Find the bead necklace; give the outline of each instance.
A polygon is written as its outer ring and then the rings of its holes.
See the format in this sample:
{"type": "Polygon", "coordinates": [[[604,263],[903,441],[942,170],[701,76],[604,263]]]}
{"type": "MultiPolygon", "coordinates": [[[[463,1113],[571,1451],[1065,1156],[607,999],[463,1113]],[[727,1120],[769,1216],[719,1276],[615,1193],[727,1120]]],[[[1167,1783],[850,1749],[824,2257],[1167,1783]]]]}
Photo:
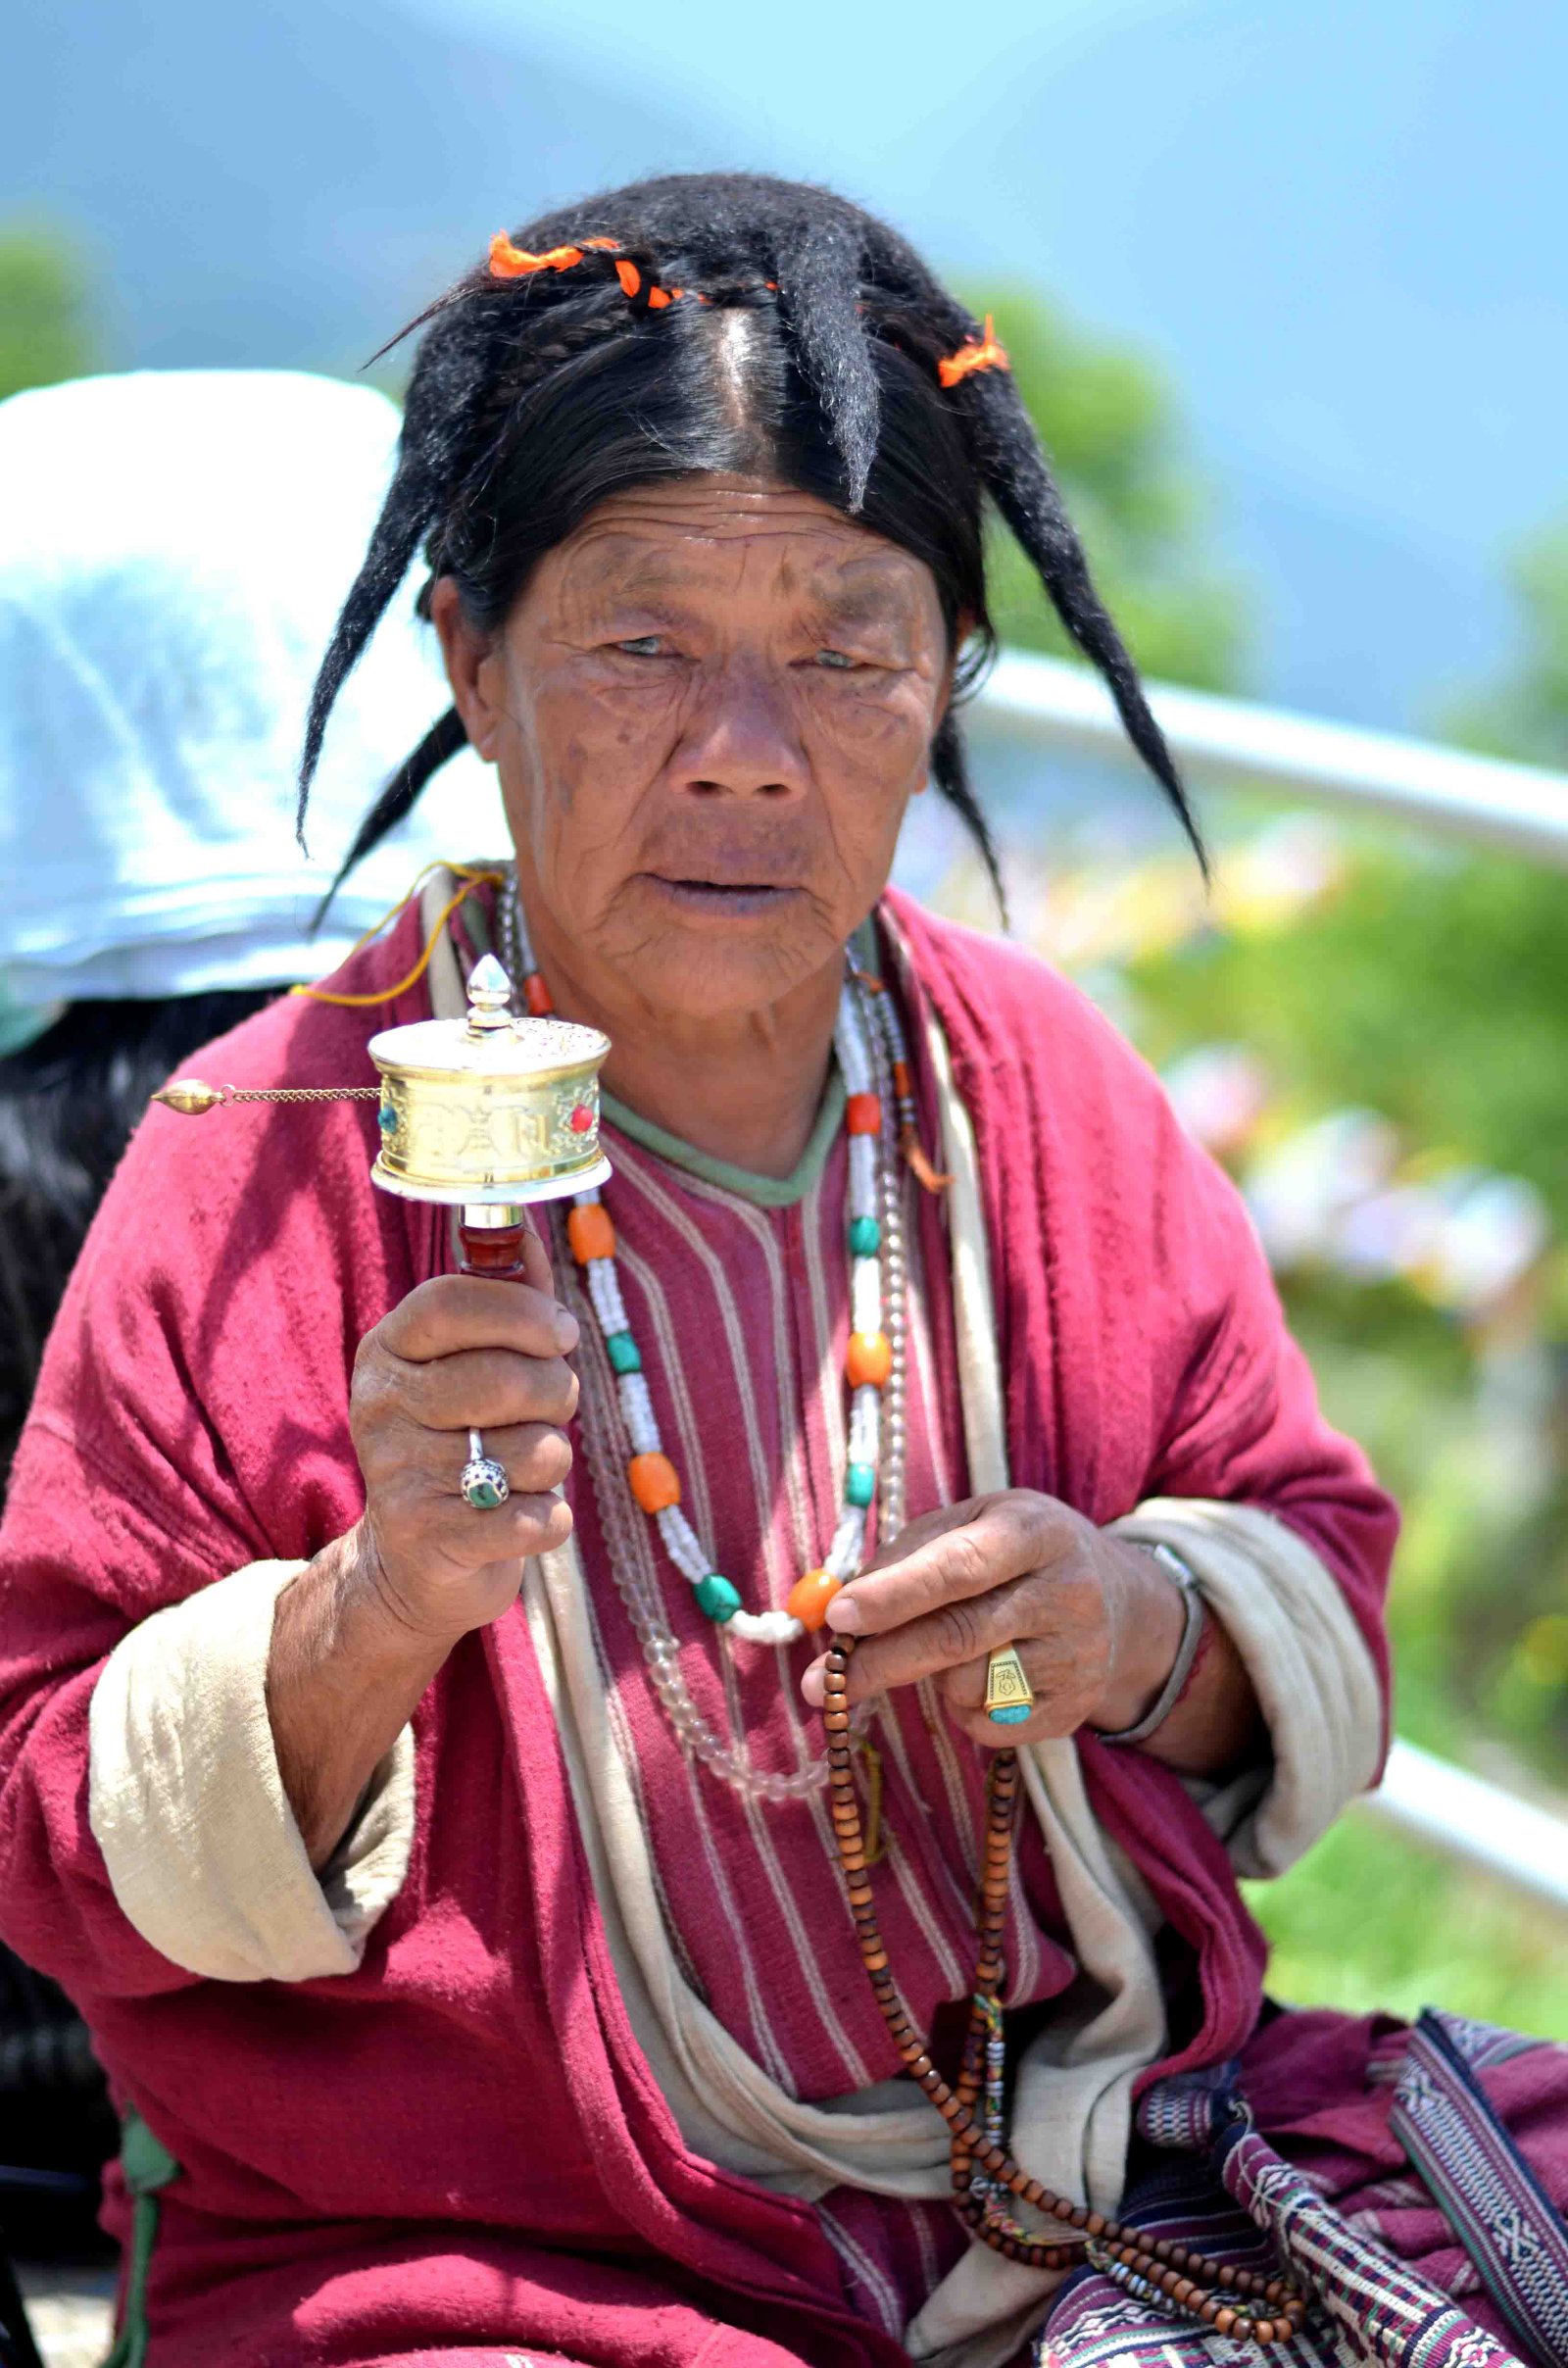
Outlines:
{"type": "MultiPolygon", "coordinates": [[[[808,1797],[827,1782],[826,1761],[811,1758],[790,1774],[758,1770],[740,1746],[723,1740],[696,1706],[679,1669],[679,1649],[657,1592],[646,1587],[623,1515],[627,1492],[651,1523],[704,1614],[731,1636],[755,1645],[786,1648],[822,1623],[833,1596],[864,1564],[873,1500],[883,1536],[903,1525],[905,1495],[906,1263],[898,1166],[885,1114],[894,1105],[882,1088],[893,1067],[886,1044],[902,1044],[892,1007],[871,1016],[872,982],[852,971],[843,990],[833,1042],[846,1091],[852,1331],[845,1361],[851,1396],[844,1504],[823,1562],[797,1579],[782,1609],[749,1610],[698,1538],[681,1507],[679,1476],[663,1448],[638,1344],[627,1317],[616,1265],[613,1222],[597,1189],[576,1196],[566,1219],[567,1244],[583,1276],[632,1453],[619,1473],[585,1425],[586,1461],[612,1548],[612,1566],[660,1699],[680,1739],[716,1775],[748,1796],[777,1801],[808,1797]]],[[[501,898],[502,951],[529,1012],[540,1017],[554,1009],[547,984],[532,961],[515,891],[501,898]]]]}

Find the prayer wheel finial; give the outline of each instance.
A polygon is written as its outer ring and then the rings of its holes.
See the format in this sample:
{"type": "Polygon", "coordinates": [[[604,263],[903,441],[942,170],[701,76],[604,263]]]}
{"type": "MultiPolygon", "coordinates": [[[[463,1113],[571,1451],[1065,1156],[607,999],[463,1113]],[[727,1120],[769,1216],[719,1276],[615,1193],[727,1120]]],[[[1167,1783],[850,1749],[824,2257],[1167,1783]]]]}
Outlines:
{"type": "Polygon", "coordinates": [[[511,1005],[512,983],[503,965],[493,955],[485,954],[476,963],[467,980],[468,1012],[466,1024],[471,1035],[511,1028],[512,1023],[511,1005]]]}

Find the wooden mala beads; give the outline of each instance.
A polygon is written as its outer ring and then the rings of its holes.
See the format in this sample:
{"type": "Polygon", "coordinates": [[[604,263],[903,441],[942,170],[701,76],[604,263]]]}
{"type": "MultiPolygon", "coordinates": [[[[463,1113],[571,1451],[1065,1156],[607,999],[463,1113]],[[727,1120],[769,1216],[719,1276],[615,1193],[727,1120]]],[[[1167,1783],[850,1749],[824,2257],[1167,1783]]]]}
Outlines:
{"type": "Polygon", "coordinates": [[[856,1791],[846,1678],[856,1639],[836,1638],[826,1656],[823,1716],[826,1730],[830,1810],[859,1952],[883,2020],[905,2066],[948,2123],[955,2204],[979,2238],[1005,2256],[1039,2267],[1064,2268],[1088,2254],[1098,2268],[1139,2298],[1168,2305],[1222,2335],[1267,2346],[1299,2330],[1306,2304],[1291,2281],[1222,2264],[1167,2239],[1152,2242],[1134,2228],[1055,2195],[1015,2163],[1005,2146],[1002,2126],[1002,1991],[1007,1894],[1021,1778],[1014,1751],[997,1751],[989,1770],[974,1989],[956,2084],[949,2086],[903,2008],[879,1927],[856,1791]],[[1060,2236],[1031,2231],[1009,2215],[1004,2196],[1062,2224],[1060,2236]]]}

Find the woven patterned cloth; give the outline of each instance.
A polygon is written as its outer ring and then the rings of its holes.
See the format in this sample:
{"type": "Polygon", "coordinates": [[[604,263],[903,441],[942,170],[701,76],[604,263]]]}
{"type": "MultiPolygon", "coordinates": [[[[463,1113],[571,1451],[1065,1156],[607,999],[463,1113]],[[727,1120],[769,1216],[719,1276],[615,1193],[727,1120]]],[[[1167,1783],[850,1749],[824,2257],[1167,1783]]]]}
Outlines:
{"type": "Polygon", "coordinates": [[[1483,2087],[1484,2072],[1532,2050],[1530,2041],[1491,2026],[1428,2011],[1413,2030],[1395,2097],[1391,2125],[1461,2241],[1507,2323],[1525,2346],[1554,2364],[1568,2362],[1568,2228],[1521,2148],[1514,2143],[1483,2087]]]}
{"type": "MultiPolygon", "coordinates": [[[[1526,2089],[1544,2100],[1568,2080],[1568,2050],[1430,2010],[1413,2029],[1392,2028],[1367,2051],[1367,2097],[1386,2093],[1386,2128],[1407,2157],[1405,2178],[1386,2178],[1333,2200],[1345,2169],[1318,2152],[1310,2171],[1289,2159],[1254,2127],[1238,2064],[1157,2082],[1142,2099],[1139,2130],[1150,2150],[1123,2216],[1144,2230],[1199,2247],[1217,2261],[1272,2272],[1287,2264],[1313,2302],[1300,2333],[1268,2354],[1275,2368],[1568,2368],[1568,2225],[1485,2084],[1507,2068],[1505,2102],[1526,2089]],[[1463,2251],[1430,2246],[1435,2207],[1463,2251]]],[[[1131,2297],[1099,2272],[1082,2272],[1064,2286],[1034,2352],[1038,2368],[1231,2368],[1257,2352],[1131,2297]]]]}

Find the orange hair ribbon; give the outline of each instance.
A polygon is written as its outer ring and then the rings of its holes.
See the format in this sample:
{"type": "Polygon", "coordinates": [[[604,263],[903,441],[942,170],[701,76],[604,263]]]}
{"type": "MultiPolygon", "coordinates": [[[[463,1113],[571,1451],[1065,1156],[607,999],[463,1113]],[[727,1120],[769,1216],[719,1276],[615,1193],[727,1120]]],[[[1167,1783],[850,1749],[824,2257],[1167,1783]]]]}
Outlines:
{"type": "MultiPolygon", "coordinates": [[[[490,275],[504,279],[520,278],[548,270],[563,271],[581,264],[588,250],[618,254],[619,241],[604,236],[588,238],[579,245],[563,245],[538,254],[516,247],[507,232],[499,230],[492,238],[489,251],[490,275]]],[[[633,302],[642,292],[645,284],[642,272],[634,263],[623,257],[613,265],[617,279],[625,296],[633,302]]],[[[650,310],[663,310],[685,295],[683,287],[665,288],[650,280],[647,284],[647,303],[650,310]]]]}
{"type": "Polygon", "coordinates": [[[587,250],[613,251],[619,242],[602,236],[586,240],[580,245],[564,245],[537,254],[515,247],[507,231],[498,231],[492,239],[489,251],[489,271],[497,278],[519,278],[547,270],[565,271],[581,263],[587,250]]]}
{"type": "Polygon", "coordinates": [[[971,340],[938,363],[939,381],[944,388],[952,388],[972,372],[994,369],[1010,370],[1008,355],[994,335],[993,317],[988,314],[985,319],[984,340],[971,340]]]}

